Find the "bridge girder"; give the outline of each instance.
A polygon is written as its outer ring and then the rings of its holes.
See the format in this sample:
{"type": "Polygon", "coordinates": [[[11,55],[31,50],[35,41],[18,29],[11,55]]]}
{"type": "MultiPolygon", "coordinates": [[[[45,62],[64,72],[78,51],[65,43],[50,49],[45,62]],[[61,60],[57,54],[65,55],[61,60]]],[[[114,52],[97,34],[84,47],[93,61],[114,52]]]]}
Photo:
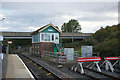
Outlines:
{"type": "MultiPolygon", "coordinates": [[[[3,35],[3,38],[6,39],[32,39],[31,33],[33,32],[0,32],[0,35],[3,35]]],[[[61,33],[60,35],[60,39],[73,39],[71,38],[76,39],[84,39],[89,37],[92,33],[73,33],[75,34],[69,33],[61,33]]]]}

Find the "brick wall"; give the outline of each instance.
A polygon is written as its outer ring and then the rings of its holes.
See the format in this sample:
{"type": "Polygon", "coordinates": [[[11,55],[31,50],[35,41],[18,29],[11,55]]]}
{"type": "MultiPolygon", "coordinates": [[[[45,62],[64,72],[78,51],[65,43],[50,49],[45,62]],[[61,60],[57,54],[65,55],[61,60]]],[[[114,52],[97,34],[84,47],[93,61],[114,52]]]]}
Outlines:
{"type": "Polygon", "coordinates": [[[32,54],[38,56],[39,56],[39,43],[33,43],[32,46],[32,54]]]}
{"type": "Polygon", "coordinates": [[[54,43],[52,42],[42,42],[38,43],[32,43],[32,54],[36,56],[39,56],[39,43],[40,45],[40,53],[42,53],[44,51],[50,52],[54,52],[54,43]]]}
{"type": "Polygon", "coordinates": [[[54,52],[54,43],[50,42],[41,42],[40,45],[40,52],[44,51],[53,52],[54,52]]]}

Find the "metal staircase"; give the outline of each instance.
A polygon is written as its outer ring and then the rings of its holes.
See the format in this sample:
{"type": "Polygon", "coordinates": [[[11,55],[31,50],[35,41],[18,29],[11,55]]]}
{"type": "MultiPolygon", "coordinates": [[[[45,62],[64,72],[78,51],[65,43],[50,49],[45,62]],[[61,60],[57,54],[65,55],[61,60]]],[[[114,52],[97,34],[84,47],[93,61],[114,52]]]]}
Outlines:
{"type": "Polygon", "coordinates": [[[64,48],[61,42],[58,44],[54,44],[54,53],[59,52],[61,55],[63,53],[64,55],[64,48]]]}

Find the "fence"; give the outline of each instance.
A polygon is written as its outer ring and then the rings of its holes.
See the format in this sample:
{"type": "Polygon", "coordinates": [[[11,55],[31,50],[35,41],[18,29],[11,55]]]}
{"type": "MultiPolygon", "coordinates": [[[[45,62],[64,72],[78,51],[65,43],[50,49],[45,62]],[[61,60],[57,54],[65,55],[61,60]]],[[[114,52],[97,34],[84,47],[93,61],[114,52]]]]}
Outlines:
{"type": "Polygon", "coordinates": [[[63,64],[66,63],[66,56],[62,54],[51,52],[46,51],[42,51],[41,56],[43,58],[45,58],[49,60],[54,61],[54,62],[63,64]]]}
{"type": "Polygon", "coordinates": [[[78,52],[76,50],[74,53],[74,60],[72,61],[68,61],[66,60],[66,56],[62,54],[51,52],[46,51],[42,51],[41,56],[41,58],[43,58],[53,61],[57,63],[63,63],[63,64],[67,62],[76,62],[76,61],[79,56],[78,52]]]}
{"type": "Polygon", "coordinates": [[[74,51],[74,62],[76,62],[78,57],[80,56],[79,53],[79,51],[74,51]]]}
{"type": "Polygon", "coordinates": [[[19,49],[13,52],[18,53],[24,53],[26,55],[32,55],[32,47],[28,46],[29,47],[24,47],[19,49]]]}

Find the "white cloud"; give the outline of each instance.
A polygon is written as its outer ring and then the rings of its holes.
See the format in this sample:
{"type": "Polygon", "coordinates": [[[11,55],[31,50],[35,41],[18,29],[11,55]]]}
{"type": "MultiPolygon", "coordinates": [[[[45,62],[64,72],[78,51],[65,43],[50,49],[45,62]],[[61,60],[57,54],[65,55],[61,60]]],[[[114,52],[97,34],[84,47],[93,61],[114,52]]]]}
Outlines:
{"type": "Polygon", "coordinates": [[[0,30],[8,30],[10,28],[6,27],[0,27],[0,30]]]}
{"type": "Polygon", "coordinates": [[[9,30],[20,31],[32,31],[36,30],[41,27],[47,24],[49,24],[52,20],[53,25],[55,25],[59,27],[60,30],[61,26],[64,22],[68,22],[71,19],[77,19],[82,27],[82,32],[94,32],[100,28],[102,26],[117,24],[118,22],[118,9],[117,11],[118,6],[117,3],[93,3],[95,2],[91,3],[63,3],[65,2],[61,3],[26,3],[22,2],[24,3],[4,3],[3,8],[3,12],[6,17],[7,17],[5,21],[3,22],[3,26],[8,27],[9,25],[9,30]],[[5,24],[8,22],[10,22],[10,24],[5,24]],[[32,21],[33,19],[33,23],[32,21]],[[40,27],[38,27],[39,25],[40,27]]]}
{"type": "Polygon", "coordinates": [[[116,12],[113,12],[109,13],[105,13],[104,15],[108,17],[117,18],[118,18],[118,13],[117,12],[115,13],[116,12]]]}
{"type": "Polygon", "coordinates": [[[16,24],[18,22],[15,21],[12,23],[16,24]]]}
{"type": "Polygon", "coordinates": [[[8,20],[6,23],[7,24],[9,24],[8,20]]]}
{"type": "Polygon", "coordinates": [[[29,31],[34,31],[40,28],[41,27],[30,26],[28,27],[29,31]]]}
{"type": "Polygon", "coordinates": [[[98,0],[100,1],[96,0],[2,0],[2,2],[118,2],[120,0],[98,0]]]}
{"type": "Polygon", "coordinates": [[[86,21],[82,22],[84,21],[79,21],[79,22],[81,25],[82,30],[81,31],[85,33],[87,32],[88,33],[93,33],[100,29],[102,27],[111,26],[117,24],[118,24],[118,22],[114,20],[109,20],[111,21],[105,21],[97,22],[99,21],[93,22],[88,21],[84,22],[86,21]]]}

